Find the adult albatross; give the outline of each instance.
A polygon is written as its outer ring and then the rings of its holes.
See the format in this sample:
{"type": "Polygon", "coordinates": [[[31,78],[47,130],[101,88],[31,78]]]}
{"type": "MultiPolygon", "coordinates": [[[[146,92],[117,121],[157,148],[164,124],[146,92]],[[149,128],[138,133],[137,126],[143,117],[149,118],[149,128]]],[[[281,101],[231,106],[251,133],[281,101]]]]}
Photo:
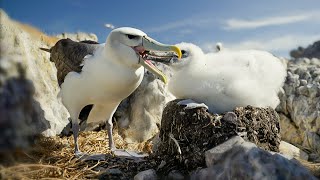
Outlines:
{"type": "Polygon", "coordinates": [[[116,154],[121,151],[116,149],[113,141],[112,132],[113,125],[112,120],[113,115],[120,102],[127,97],[138,87],[142,80],[144,75],[144,68],[157,76],[164,82],[166,82],[166,76],[150,62],[149,57],[153,61],[162,60],[163,56],[157,56],[157,52],[174,52],[175,56],[181,58],[181,51],[177,46],[167,45],[160,43],[149,37],[143,32],[137,29],[128,27],[122,27],[111,31],[106,40],[105,44],[97,44],[91,41],[75,42],[69,39],[63,39],[59,41],[50,49],[40,48],[51,53],[50,60],[54,62],[57,68],[58,81],[61,86],[60,95],[63,103],[68,110],[72,121],[72,127],[74,139],[76,156],[82,155],[79,149],[78,142],[79,122],[78,118],[82,108],[90,104],[94,105],[93,106],[87,120],[87,123],[98,123],[103,121],[107,121],[107,128],[109,140],[109,148],[116,154]]]}
{"type": "Polygon", "coordinates": [[[203,103],[202,108],[208,106],[210,112],[221,113],[232,110],[237,107],[250,105],[260,107],[269,107],[276,108],[280,101],[277,94],[281,89],[285,80],[286,74],[286,69],[280,59],[265,51],[253,50],[223,50],[216,53],[210,53],[206,54],[196,45],[188,43],[182,43],[177,45],[181,50],[183,54],[181,60],[177,62],[173,60],[171,66],[174,72],[173,76],[168,83],[168,87],[169,91],[178,98],[194,100],[196,102],[188,101],[181,101],[179,104],[187,105],[187,108],[198,105],[194,102],[203,103]]]}

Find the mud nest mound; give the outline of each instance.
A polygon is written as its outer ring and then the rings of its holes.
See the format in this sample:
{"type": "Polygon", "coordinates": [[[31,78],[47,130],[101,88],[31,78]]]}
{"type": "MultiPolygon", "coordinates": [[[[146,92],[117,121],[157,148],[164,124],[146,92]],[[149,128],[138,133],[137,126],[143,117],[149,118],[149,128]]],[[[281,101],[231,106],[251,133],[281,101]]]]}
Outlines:
{"type": "Polygon", "coordinates": [[[164,110],[161,123],[161,127],[159,136],[160,140],[156,151],[153,155],[153,158],[158,158],[166,162],[160,171],[166,174],[172,170],[179,170],[183,172],[190,171],[205,167],[205,161],[204,152],[226,141],[233,136],[240,135],[245,139],[256,144],[263,149],[268,150],[277,151],[280,143],[280,132],[279,117],[273,109],[269,108],[257,108],[249,106],[242,108],[237,108],[232,112],[221,115],[217,115],[209,113],[206,108],[186,109],[184,107],[176,104],[181,100],[175,100],[168,103],[164,110]]]}
{"type": "Polygon", "coordinates": [[[279,147],[281,139],[280,132],[280,119],[276,111],[271,108],[258,108],[250,106],[245,107],[239,107],[234,110],[234,112],[237,116],[237,132],[243,135],[245,139],[256,144],[259,147],[265,150],[279,152],[279,147]]]}

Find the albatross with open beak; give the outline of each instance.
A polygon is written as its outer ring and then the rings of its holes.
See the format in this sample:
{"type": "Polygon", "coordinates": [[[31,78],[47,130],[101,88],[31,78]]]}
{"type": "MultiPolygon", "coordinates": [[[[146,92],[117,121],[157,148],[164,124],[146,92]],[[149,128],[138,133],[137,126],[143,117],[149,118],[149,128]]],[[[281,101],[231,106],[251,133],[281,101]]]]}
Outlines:
{"type": "Polygon", "coordinates": [[[122,28],[118,28],[110,32],[105,44],[97,44],[90,41],[79,42],[75,42],[69,39],[63,39],[57,42],[55,46],[50,49],[40,48],[51,53],[50,60],[54,62],[57,68],[58,81],[61,86],[60,95],[63,103],[68,110],[72,121],[72,128],[74,137],[75,149],[75,155],[78,156],[82,154],[79,149],[77,138],[79,130],[79,116],[81,109],[90,104],[93,105],[87,120],[87,124],[93,123],[93,124],[107,121],[107,128],[109,140],[109,148],[116,154],[121,151],[116,149],[112,135],[112,117],[120,102],[131,94],[140,84],[144,75],[144,68],[154,74],[165,83],[167,80],[164,74],[153,65],[150,60],[155,61],[165,61],[171,57],[156,56],[158,51],[160,55],[164,52],[175,52],[169,54],[181,58],[182,53],[177,46],[162,44],[149,37],[143,32],[137,29],[126,27],[122,28]]]}

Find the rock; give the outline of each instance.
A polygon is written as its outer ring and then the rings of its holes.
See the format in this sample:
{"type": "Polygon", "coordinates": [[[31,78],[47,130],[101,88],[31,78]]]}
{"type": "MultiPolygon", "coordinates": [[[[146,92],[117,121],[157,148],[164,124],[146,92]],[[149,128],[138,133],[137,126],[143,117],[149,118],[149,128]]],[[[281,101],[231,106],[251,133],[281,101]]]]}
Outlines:
{"type": "Polygon", "coordinates": [[[291,144],[284,141],[281,141],[279,147],[279,149],[280,153],[293,157],[305,160],[308,160],[308,154],[295,146],[291,144]]]}
{"type": "Polygon", "coordinates": [[[305,57],[310,59],[312,58],[316,58],[320,59],[320,41],[317,41],[310,45],[306,48],[300,47],[297,49],[290,52],[291,57],[296,58],[300,58],[305,57]]]}
{"type": "MultiPolygon", "coordinates": [[[[34,88],[34,95],[33,93],[34,103],[28,108],[34,108],[34,111],[39,112],[41,115],[34,119],[30,125],[31,126],[40,128],[35,128],[33,133],[38,134],[42,133],[43,135],[52,136],[60,133],[65,125],[68,123],[68,113],[67,111],[57,97],[59,90],[56,77],[56,71],[54,65],[49,60],[49,54],[40,50],[39,47],[47,47],[54,39],[40,33],[41,32],[26,25],[22,25],[12,20],[1,9],[0,14],[0,30],[1,34],[0,38],[1,50],[1,61],[2,67],[5,71],[10,72],[6,76],[7,78],[12,77],[17,77],[15,64],[20,64],[26,70],[25,74],[25,78],[33,84],[34,88]],[[35,38],[37,37],[46,37],[44,38],[35,38]]],[[[18,114],[22,111],[18,111],[10,116],[17,116],[15,117],[30,116],[27,114],[18,114]]]]}
{"type": "MultiPolygon", "coordinates": [[[[56,75],[57,73],[55,66],[49,59],[49,53],[40,50],[39,47],[49,48],[55,44],[58,40],[58,38],[70,38],[78,41],[85,40],[90,40],[97,41],[97,36],[93,34],[81,33],[72,34],[64,33],[55,37],[46,35],[32,26],[20,23],[10,19],[2,9],[1,12],[1,24],[0,28],[1,34],[0,39],[2,47],[1,48],[1,59],[5,59],[8,61],[20,62],[26,70],[26,78],[32,81],[35,89],[34,98],[40,104],[38,111],[44,111],[44,116],[37,121],[32,122],[40,124],[49,123],[47,128],[44,132],[42,128],[36,129],[37,134],[41,133],[46,136],[53,136],[60,133],[65,126],[69,123],[68,119],[69,113],[57,97],[60,88],[59,88],[56,75]]],[[[36,124],[35,126],[40,126],[36,124]]]]}
{"type": "Polygon", "coordinates": [[[302,56],[304,49],[303,47],[299,47],[295,50],[290,51],[290,56],[293,58],[297,58],[302,57],[302,56]]]}
{"type": "Polygon", "coordinates": [[[312,132],[304,132],[304,140],[302,146],[304,147],[308,147],[315,151],[318,155],[320,158],[320,135],[318,133],[312,132]]]}
{"type": "Polygon", "coordinates": [[[233,148],[234,146],[239,145],[240,145],[245,142],[244,139],[239,136],[234,136],[225,142],[205,152],[205,156],[206,164],[208,167],[212,165],[218,160],[219,160],[224,153],[229,150],[233,148]]]}
{"type": "Polygon", "coordinates": [[[183,180],[187,178],[180,172],[176,170],[172,170],[167,176],[166,180],[183,180]]]}
{"type": "Polygon", "coordinates": [[[98,179],[100,180],[107,179],[127,179],[124,176],[123,172],[120,169],[114,168],[110,169],[107,169],[106,171],[99,175],[98,179]]]}
{"type": "Polygon", "coordinates": [[[279,117],[273,109],[269,108],[265,109],[261,108],[255,108],[250,106],[243,108],[237,108],[232,112],[226,113],[225,117],[222,115],[213,115],[207,112],[206,108],[186,109],[182,106],[176,104],[181,100],[175,100],[168,103],[164,110],[161,123],[161,128],[159,136],[160,141],[157,145],[157,151],[152,156],[159,157],[166,162],[165,166],[159,171],[167,171],[168,168],[175,167],[179,170],[186,170],[191,171],[201,167],[205,167],[205,162],[204,153],[208,150],[226,141],[239,133],[241,134],[245,134],[245,139],[255,143],[260,147],[267,150],[278,151],[278,147],[280,143],[279,117]]]}
{"type": "Polygon", "coordinates": [[[148,169],[150,170],[146,170],[141,172],[134,176],[134,180],[153,180],[158,179],[157,176],[156,171],[152,169],[148,169]]]}
{"type": "Polygon", "coordinates": [[[280,119],[281,139],[285,141],[290,142],[293,144],[302,144],[303,141],[301,132],[300,131],[294,124],[290,119],[283,114],[279,114],[280,119]]]}
{"type": "MultiPolygon", "coordinates": [[[[161,81],[157,79],[152,73],[146,72],[143,80],[139,87],[126,99],[122,101],[120,105],[115,114],[117,121],[118,119],[119,124],[122,129],[122,133],[125,137],[126,142],[132,143],[133,142],[142,142],[152,138],[159,132],[159,123],[160,125],[163,110],[166,103],[174,99],[174,96],[167,90],[167,86],[161,81]]],[[[158,63],[157,67],[168,76],[169,78],[171,74],[167,66],[158,63]]]]}
{"type": "Polygon", "coordinates": [[[291,161],[287,159],[276,153],[272,155],[272,154],[268,152],[256,147],[253,143],[248,142],[244,142],[243,144],[237,145],[230,150],[224,153],[215,163],[215,164],[207,168],[199,170],[192,174],[190,179],[194,180],[217,179],[273,179],[316,179],[313,175],[296,161],[291,161]]]}
{"type": "MultiPolygon", "coordinates": [[[[33,142],[33,140],[39,131],[43,131],[49,128],[49,124],[40,120],[44,117],[44,113],[41,109],[40,105],[33,97],[35,90],[32,82],[25,77],[25,68],[19,63],[2,59],[0,61],[0,129],[1,127],[0,136],[0,153],[7,153],[19,149],[27,149],[33,142]],[[16,73],[16,76],[11,75],[16,73]]],[[[0,162],[5,161],[7,159],[2,159],[0,162]]]]}
{"type": "MultiPolygon", "coordinates": [[[[292,144],[298,145],[317,153],[320,155],[320,105],[320,85],[319,81],[320,67],[320,60],[315,58],[311,60],[307,58],[297,58],[288,62],[288,75],[285,83],[283,87],[284,91],[280,96],[281,103],[277,108],[281,118],[281,124],[282,130],[281,134],[283,139],[284,140],[292,144]]],[[[318,47],[320,40],[311,46],[313,48],[318,47]]]]}
{"type": "Polygon", "coordinates": [[[96,41],[97,43],[98,39],[97,36],[95,34],[91,33],[78,32],[79,33],[63,33],[56,36],[57,38],[62,39],[68,38],[74,41],[82,41],[87,40],[96,41]]]}
{"type": "MultiPolygon", "coordinates": [[[[320,159],[319,154],[315,153],[311,153],[310,155],[309,153],[309,160],[313,162],[320,163],[320,159]]],[[[320,173],[319,171],[319,175],[320,177],[320,173]]],[[[320,165],[319,166],[320,168],[320,165]]]]}

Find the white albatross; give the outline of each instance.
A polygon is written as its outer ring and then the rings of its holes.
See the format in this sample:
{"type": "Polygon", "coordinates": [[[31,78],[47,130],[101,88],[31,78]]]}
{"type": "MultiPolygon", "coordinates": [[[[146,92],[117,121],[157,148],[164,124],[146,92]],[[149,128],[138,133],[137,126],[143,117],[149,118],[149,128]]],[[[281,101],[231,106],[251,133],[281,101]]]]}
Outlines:
{"type": "Polygon", "coordinates": [[[60,94],[63,103],[68,110],[72,121],[72,128],[74,137],[75,149],[75,155],[78,156],[82,155],[79,149],[78,142],[79,122],[78,118],[82,108],[90,104],[94,105],[93,106],[87,120],[87,124],[107,121],[107,128],[109,140],[109,148],[116,154],[117,150],[114,143],[112,133],[113,124],[112,123],[112,117],[120,102],[131,94],[140,84],[144,75],[144,68],[155,74],[165,83],[167,78],[148,60],[149,56],[154,61],[162,57],[157,57],[156,53],[160,51],[169,52],[174,52],[177,57],[181,58],[181,51],[175,46],[162,44],[149,37],[143,32],[137,29],[126,27],[115,29],[111,31],[104,44],[94,44],[90,41],[82,42],[75,42],[68,39],[61,40],[53,47],[50,50],[41,48],[51,53],[50,60],[55,62],[58,70],[58,79],[61,86],[60,94]],[[79,69],[71,72],[60,70],[61,62],[65,69],[79,69]],[[76,67],[72,68],[74,64],[76,67]]]}
{"type": "MultiPolygon", "coordinates": [[[[195,45],[188,43],[182,43],[177,45],[182,51],[182,58],[180,62],[171,61],[171,66],[174,72],[173,76],[170,80],[168,86],[169,91],[178,98],[195,100],[195,102],[202,103],[208,106],[210,112],[219,113],[230,111],[237,107],[250,105],[258,107],[270,107],[275,108],[279,103],[278,93],[281,89],[285,80],[286,74],[286,69],[280,59],[265,51],[251,50],[245,50],[235,51],[231,50],[205,54],[200,48],[195,45]]],[[[194,106],[188,101],[182,101],[180,104],[194,106]]]]}

